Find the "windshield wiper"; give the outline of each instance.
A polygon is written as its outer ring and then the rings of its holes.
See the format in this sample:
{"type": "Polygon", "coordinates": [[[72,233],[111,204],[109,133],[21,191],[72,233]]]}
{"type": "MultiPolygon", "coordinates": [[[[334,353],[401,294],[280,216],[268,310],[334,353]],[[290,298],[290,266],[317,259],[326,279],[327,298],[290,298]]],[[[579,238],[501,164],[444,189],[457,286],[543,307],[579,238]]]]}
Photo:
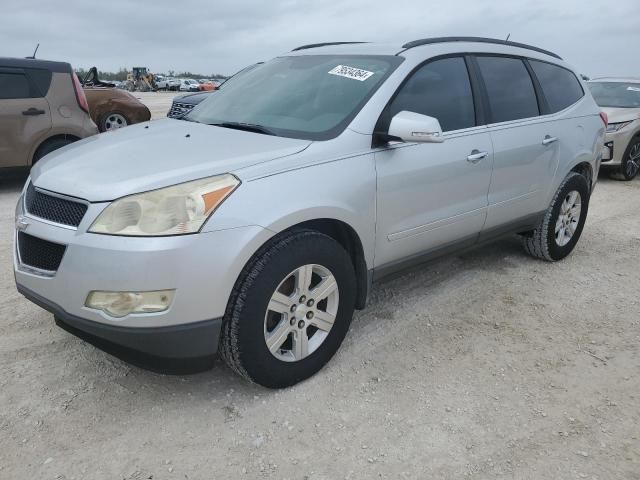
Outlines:
{"type": "Polygon", "coordinates": [[[245,123],[239,122],[221,122],[219,123],[213,123],[208,125],[221,127],[254,132],[269,135],[276,136],[276,133],[269,129],[263,126],[256,124],[245,123]]]}

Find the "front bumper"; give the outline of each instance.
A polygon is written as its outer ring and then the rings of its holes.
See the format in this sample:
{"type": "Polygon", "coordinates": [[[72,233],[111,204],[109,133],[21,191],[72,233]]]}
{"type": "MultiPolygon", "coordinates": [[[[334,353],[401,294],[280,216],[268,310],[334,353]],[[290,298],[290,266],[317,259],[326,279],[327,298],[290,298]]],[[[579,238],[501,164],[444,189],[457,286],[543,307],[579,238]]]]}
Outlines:
{"type": "Polygon", "coordinates": [[[19,209],[17,213],[25,233],[43,240],[65,245],[66,249],[55,275],[45,275],[21,263],[17,242],[14,242],[14,272],[17,288],[25,297],[54,314],[59,324],[77,334],[81,332],[124,348],[158,357],[181,358],[211,356],[216,352],[220,327],[232,289],[242,269],[257,249],[273,235],[257,225],[188,235],[151,238],[122,237],[86,233],[87,228],[107,204],[91,204],[78,229],[60,226],[26,214],[19,209]],[[113,291],[147,291],[175,289],[174,300],[167,310],[157,313],[131,314],[121,318],[114,318],[103,312],[85,306],[87,296],[92,290],[113,291]]]}
{"type": "Polygon", "coordinates": [[[619,167],[622,163],[623,157],[631,140],[637,132],[632,126],[623,129],[618,132],[607,133],[604,142],[602,166],[604,167],[613,166],[619,167]]]}

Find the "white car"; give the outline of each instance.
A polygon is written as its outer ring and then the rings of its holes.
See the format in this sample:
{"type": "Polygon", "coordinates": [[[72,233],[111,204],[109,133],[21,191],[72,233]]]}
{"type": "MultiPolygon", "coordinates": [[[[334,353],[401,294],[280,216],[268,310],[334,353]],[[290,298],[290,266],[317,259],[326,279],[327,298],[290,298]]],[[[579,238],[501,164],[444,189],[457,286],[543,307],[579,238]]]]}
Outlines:
{"type": "Polygon", "coordinates": [[[196,80],[192,79],[181,79],[180,82],[179,90],[182,91],[192,92],[199,91],[199,84],[196,80]]]}
{"type": "Polygon", "coordinates": [[[166,90],[170,91],[174,90],[178,90],[180,86],[180,80],[170,77],[163,77],[156,81],[156,86],[158,90],[166,90]]]}

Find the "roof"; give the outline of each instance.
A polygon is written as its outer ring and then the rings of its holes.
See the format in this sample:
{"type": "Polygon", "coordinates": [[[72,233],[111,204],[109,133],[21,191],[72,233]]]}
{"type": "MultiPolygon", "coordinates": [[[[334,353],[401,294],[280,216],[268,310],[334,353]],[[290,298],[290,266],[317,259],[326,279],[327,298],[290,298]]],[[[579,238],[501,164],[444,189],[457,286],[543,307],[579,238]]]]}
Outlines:
{"type": "Polygon", "coordinates": [[[70,63],[65,62],[61,62],[27,58],[16,58],[0,57],[0,67],[19,68],[35,68],[46,69],[58,73],[68,73],[72,72],[70,63]]]}

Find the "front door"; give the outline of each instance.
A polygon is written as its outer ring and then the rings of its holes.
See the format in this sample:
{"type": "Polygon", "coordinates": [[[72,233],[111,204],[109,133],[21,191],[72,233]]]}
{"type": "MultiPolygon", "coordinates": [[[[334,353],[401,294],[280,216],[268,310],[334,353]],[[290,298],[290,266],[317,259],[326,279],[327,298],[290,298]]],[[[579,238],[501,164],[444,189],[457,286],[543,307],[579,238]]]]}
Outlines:
{"type": "Polygon", "coordinates": [[[444,143],[393,143],[375,154],[377,174],[377,218],[375,268],[389,267],[425,253],[464,241],[474,242],[483,226],[486,216],[488,202],[487,198],[492,169],[493,147],[486,127],[477,126],[472,89],[464,57],[448,57],[430,61],[415,71],[403,85],[383,114],[377,130],[385,132],[392,117],[400,111],[411,111],[438,118],[445,133],[444,143]]]}
{"type": "Polygon", "coordinates": [[[42,138],[51,127],[51,118],[48,102],[30,82],[23,69],[4,68],[0,67],[0,168],[7,167],[28,166],[31,162],[31,153],[35,141],[42,138]]]}

